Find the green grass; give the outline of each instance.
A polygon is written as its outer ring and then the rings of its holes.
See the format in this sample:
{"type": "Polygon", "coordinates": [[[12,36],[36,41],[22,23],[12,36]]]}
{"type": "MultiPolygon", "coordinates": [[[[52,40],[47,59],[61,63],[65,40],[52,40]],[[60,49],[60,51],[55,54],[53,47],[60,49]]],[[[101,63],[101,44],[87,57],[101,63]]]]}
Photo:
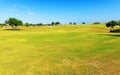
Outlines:
{"type": "Polygon", "coordinates": [[[17,31],[8,30],[4,30],[2,27],[0,30],[0,75],[120,75],[120,37],[118,32],[115,36],[113,33],[108,33],[109,29],[104,26],[106,25],[78,25],[74,26],[70,25],[64,25],[62,26],[55,26],[52,28],[48,27],[50,26],[40,27],[21,27],[21,30],[17,31]]]}

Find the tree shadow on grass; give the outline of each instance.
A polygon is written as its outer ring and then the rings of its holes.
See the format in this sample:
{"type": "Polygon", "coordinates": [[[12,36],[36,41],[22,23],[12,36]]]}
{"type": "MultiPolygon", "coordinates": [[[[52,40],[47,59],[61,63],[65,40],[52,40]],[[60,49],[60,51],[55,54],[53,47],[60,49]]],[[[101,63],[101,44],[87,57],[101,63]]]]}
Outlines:
{"type": "Polygon", "coordinates": [[[110,31],[110,33],[120,33],[120,29],[115,29],[117,30],[110,31]]]}
{"type": "Polygon", "coordinates": [[[120,33],[105,33],[107,34],[103,34],[109,36],[120,37],[120,33]]]}
{"type": "Polygon", "coordinates": [[[120,37],[120,34],[109,34],[109,36],[111,36],[120,37]]]}
{"type": "Polygon", "coordinates": [[[108,33],[102,34],[104,35],[111,36],[120,37],[120,29],[115,29],[117,30],[111,31],[108,33]]]}
{"type": "Polygon", "coordinates": [[[10,31],[20,31],[22,29],[5,29],[3,30],[10,31]]]}

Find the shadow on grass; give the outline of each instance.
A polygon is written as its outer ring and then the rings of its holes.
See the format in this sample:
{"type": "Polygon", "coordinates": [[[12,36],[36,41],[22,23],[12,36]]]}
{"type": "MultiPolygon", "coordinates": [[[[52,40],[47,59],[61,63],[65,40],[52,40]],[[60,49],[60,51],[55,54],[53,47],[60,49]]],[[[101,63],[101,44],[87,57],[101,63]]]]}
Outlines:
{"type": "Polygon", "coordinates": [[[120,37],[120,34],[106,34],[110,36],[120,37]]]}
{"type": "Polygon", "coordinates": [[[10,31],[20,31],[22,29],[5,29],[3,30],[10,31]]]}
{"type": "Polygon", "coordinates": [[[113,31],[110,31],[110,33],[120,33],[120,29],[117,29],[113,31]]]}
{"type": "Polygon", "coordinates": [[[111,32],[103,35],[106,35],[111,36],[120,37],[120,29],[117,29],[113,31],[109,31],[111,32]]]}
{"type": "Polygon", "coordinates": [[[120,33],[105,33],[107,34],[102,34],[108,36],[120,37],[120,33]]]}

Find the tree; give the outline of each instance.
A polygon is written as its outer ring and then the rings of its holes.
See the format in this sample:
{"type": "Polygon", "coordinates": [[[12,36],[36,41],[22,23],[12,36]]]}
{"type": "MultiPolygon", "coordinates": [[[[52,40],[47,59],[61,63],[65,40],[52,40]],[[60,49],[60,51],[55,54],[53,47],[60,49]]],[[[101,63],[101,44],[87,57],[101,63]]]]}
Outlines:
{"type": "Polygon", "coordinates": [[[95,22],[92,24],[100,24],[100,22],[95,22]]]}
{"type": "Polygon", "coordinates": [[[72,23],[73,22],[68,23],[71,25],[72,23]]]}
{"type": "Polygon", "coordinates": [[[61,22],[56,22],[55,25],[59,25],[60,23],[61,22]]]}
{"type": "Polygon", "coordinates": [[[114,26],[118,25],[117,24],[117,22],[113,20],[109,22],[107,24],[106,22],[106,27],[110,27],[110,31],[114,31],[114,26]]]}
{"type": "Polygon", "coordinates": [[[38,26],[43,26],[43,23],[37,23],[39,24],[35,24],[38,26]]]}
{"type": "Polygon", "coordinates": [[[52,22],[51,25],[55,25],[55,22],[52,22]]]}
{"type": "Polygon", "coordinates": [[[82,24],[87,24],[84,22],[82,22],[82,24]]]}
{"type": "Polygon", "coordinates": [[[4,22],[9,25],[14,29],[17,29],[17,25],[18,26],[23,24],[21,20],[14,18],[10,18],[4,22]]]}
{"type": "Polygon", "coordinates": [[[27,27],[31,25],[29,23],[25,23],[26,28],[27,27]]]}
{"type": "Polygon", "coordinates": [[[73,24],[76,25],[75,21],[73,24]]]}

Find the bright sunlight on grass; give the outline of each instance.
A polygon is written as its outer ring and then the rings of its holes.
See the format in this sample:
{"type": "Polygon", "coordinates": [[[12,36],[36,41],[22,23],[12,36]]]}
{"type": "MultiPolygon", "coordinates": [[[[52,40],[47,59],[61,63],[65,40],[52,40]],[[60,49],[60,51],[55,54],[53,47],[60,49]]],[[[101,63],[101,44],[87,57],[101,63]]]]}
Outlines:
{"type": "Polygon", "coordinates": [[[21,27],[21,30],[17,31],[8,30],[4,30],[2,27],[0,30],[0,75],[120,75],[120,48],[119,43],[120,45],[120,40],[119,36],[115,36],[109,33],[109,29],[105,28],[105,25],[70,25],[62,25],[60,26],[55,26],[52,28],[48,27],[50,26],[32,27],[21,27]]]}

